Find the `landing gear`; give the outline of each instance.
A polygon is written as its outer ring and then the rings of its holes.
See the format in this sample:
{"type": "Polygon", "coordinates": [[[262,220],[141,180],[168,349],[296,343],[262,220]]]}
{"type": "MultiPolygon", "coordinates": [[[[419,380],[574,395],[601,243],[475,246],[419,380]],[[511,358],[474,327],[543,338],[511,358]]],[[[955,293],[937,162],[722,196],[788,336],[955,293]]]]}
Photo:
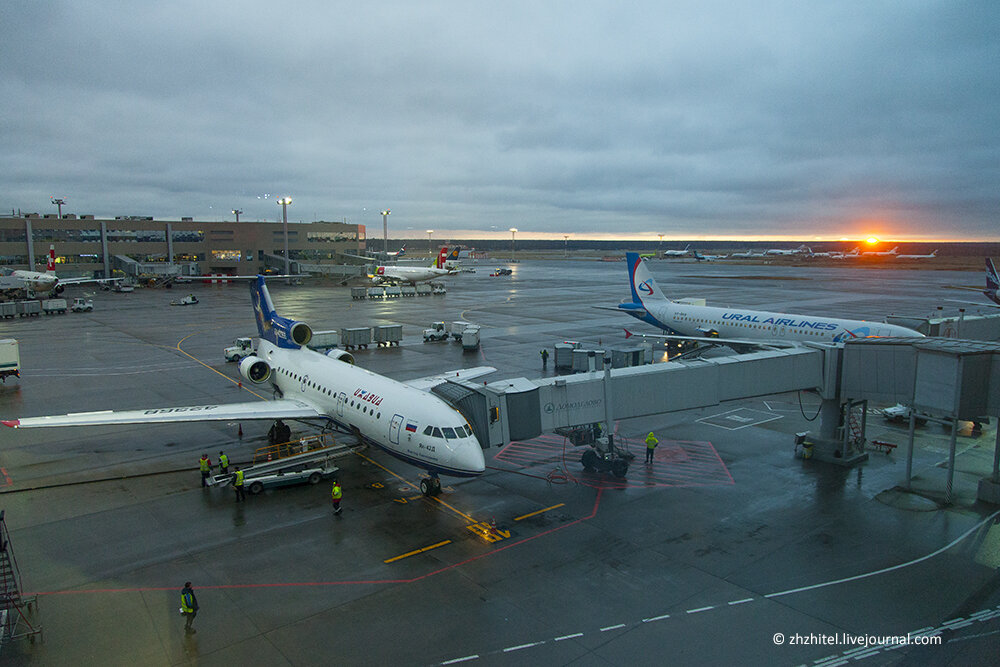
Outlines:
{"type": "Polygon", "coordinates": [[[581,457],[581,463],[585,471],[589,473],[597,472],[610,473],[616,477],[623,478],[627,475],[630,462],[635,456],[631,453],[615,446],[612,440],[603,437],[595,441],[592,448],[585,450],[581,457]]]}
{"type": "Polygon", "coordinates": [[[438,495],[441,493],[441,485],[440,480],[437,475],[433,475],[430,477],[421,479],[420,486],[422,494],[426,497],[430,497],[438,495]]]}

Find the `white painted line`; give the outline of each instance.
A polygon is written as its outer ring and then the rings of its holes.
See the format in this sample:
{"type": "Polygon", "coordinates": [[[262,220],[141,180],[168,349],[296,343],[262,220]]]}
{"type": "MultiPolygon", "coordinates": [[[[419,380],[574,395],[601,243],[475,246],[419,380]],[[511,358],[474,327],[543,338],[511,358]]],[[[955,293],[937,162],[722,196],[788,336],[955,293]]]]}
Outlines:
{"type": "Polygon", "coordinates": [[[662,615],[650,618],[646,618],[642,620],[643,623],[647,623],[665,619],[670,618],[669,614],[662,615]]]}
{"type": "Polygon", "coordinates": [[[554,641],[560,641],[568,639],[570,639],[578,637],[583,636],[584,633],[580,632],[581,633],[576,633],[555,638],[554,641]]]}
{"type": "Polygon", "coordinates": [[[689,614],[698,613],[704,611],[710,610],[715,608],[715,606],[713,605],[695,609],[688,610],[685,612],[689,614]]]}
{"type": "Polygon", "coordinates": [[[447,665],[459,663],[472,660],[480,658],[478,654],[474,654],[476,655],[472,655],[460,658],[454,659],[440,663],[442,665],[447,665]]]}
{"type": "Polygon", "coordinates": [[[527,648],[533,647],[545,643],[543,642],[532,642],[534,643],[525,644],[517,646],[505,648],[502,652],[510,652],[527,648]]]}
{"type": "Polygon", "coordinates": [[[812,585],[763,595],[767,598],[774,598],[863,579],[883,574],[908,567],[930,559],[948,550],[985,525],[991,522],[1000,514],[999,510],[981,521],[946,545],[933,552],[907,562],[850,577],[820,583],[812,585]]]}
{"type": "Polygon", "coordinates": [[[625,627],[625,623],[620,623],[622,624],[619,624],[602,628],[599,630],[602,632],[608,631],[625,627]]]}
{"type": "Polygon", "coordinates": [[[726,604],[730,605],[736,605],[754,601],[754,598],[746,598],[739,600],[731,601],[726,604]]]}

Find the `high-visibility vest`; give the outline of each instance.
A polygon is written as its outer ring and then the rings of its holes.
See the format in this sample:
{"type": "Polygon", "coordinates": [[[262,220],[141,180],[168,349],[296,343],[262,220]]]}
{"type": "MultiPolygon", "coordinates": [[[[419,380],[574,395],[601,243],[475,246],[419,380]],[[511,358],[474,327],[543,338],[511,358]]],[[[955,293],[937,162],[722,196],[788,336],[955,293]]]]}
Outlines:
{"type": "Polygon", "coordinates": [[[235,471],[235,477],[234,486],[240,487],[244,485],[244,471],[240,470],[235,471]]]}
{"type": "Polygon", "coordinates": [[[185,613],[191,613],[194,611],[193,606],[193,599],[192,594],[188,592],[181,593],[181,610],[185,613]]]}
{"type": "Polygon", "coordinates": [[[651,431],[645,439],[648,449],[652,449],[656,447],[658,443],[657,439],[651,431]]]}
{"type": "Polygon", "coordinates": [[[332,500],[340,500],[342,497],[342,491],[340,485],[335,483],[332,489],[332,500]]]}
{"type": "Polygon", "coordinates": [[[200,468],[201,472],[209,472],[211,464],[209,458],[201,458],[200,461],[200,468]]]}
{"type": "Polygon", "coordinates": [[[220,454],[219,461],[220,465],[220,469],[224,471],[228,468],[229,460],[228,456],[224,454],[220,454]]]}

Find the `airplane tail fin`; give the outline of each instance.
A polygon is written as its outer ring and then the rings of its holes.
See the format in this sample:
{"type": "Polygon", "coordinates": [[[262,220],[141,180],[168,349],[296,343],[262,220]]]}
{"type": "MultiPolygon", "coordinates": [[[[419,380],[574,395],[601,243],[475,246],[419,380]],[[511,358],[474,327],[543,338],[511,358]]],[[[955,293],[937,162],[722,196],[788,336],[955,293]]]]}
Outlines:
{"type": "Polygon", "coordinates": [[[49,274],[55,274],[55,254],[54,245],[50,245],[49,253],[47,258],[46,273],[49,274]]]}
{"type": "Polygon", "coordinates": [[[298,349],[308,344],[312,336],[312,330],[307,324],[282,317],[277,314],[265,283],[264,277],[259,275],[250,285],[251,297],[251,302],[254,309],[260,338],[268,341],[280,347],[290,349],[298,349]]]}
{"type": "Polygon", "coordinates": [[[985,262],[986,264],[986,286],[987,290],[997,291],[1000,287],[1000,278],[991,258],[986,258],[985,262]]]}
{"type": "Polygon", "coordinates": [[[441,247],[440,251],[434,264],[434,267],[440,269],[445,268],[445,263],[447,259],[448,250],[447,247],[441,247]]]}
{"type": "Polygon", "coordinates": [[[645,262],[634,252],[627,252],[626,257],[633,303],[640,304],[647,302],[664,301],[668,300],[659,288],[645,262]]]}

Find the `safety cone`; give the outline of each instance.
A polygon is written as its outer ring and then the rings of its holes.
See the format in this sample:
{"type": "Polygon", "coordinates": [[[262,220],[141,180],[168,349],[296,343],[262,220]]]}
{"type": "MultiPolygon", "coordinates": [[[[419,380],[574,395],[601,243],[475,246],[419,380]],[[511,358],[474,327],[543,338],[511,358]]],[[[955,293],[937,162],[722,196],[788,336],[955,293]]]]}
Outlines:
{"type": "Polygon", "coordinates": [[[271,461],[272,459],[271,453],[269,452],[268,451],[267,457],[267,461],[271,461]]]}

